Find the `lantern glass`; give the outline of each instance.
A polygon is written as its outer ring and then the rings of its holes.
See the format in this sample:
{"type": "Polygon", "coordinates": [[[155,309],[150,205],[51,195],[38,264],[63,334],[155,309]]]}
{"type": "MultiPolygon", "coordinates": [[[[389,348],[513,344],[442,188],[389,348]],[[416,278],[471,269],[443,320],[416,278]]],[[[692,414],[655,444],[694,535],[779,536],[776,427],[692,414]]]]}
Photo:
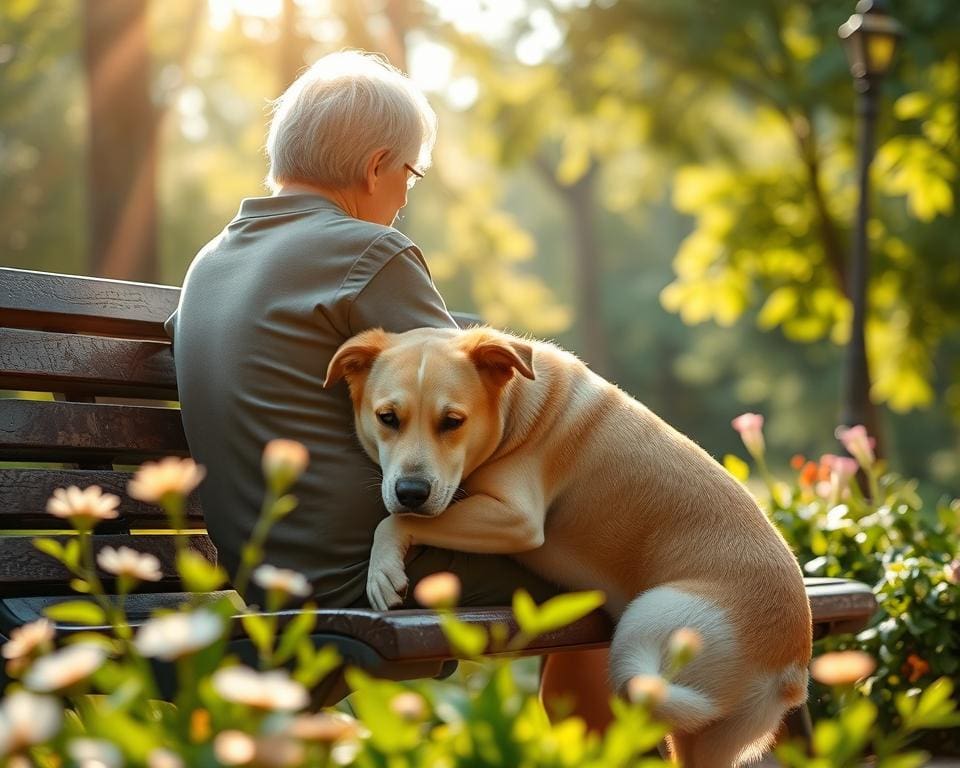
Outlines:
{"type": "Polygon", "coordinates": [[[889,70],[897,47],[897,37],[885,32],[871,32],[866,40],[866,47],[867,58],[866,67],[868,74],[884,76],[889,70]]]}

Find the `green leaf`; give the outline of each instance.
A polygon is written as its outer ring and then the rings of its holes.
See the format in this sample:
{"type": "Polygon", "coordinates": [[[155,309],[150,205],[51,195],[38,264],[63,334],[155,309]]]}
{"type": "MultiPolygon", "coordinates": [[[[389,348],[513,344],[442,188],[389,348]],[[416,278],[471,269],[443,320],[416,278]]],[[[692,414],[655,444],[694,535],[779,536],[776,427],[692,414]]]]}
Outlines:
{"type": "Polygon", "coordinates": [[[442,630],[455,653],[459,656],[467,658],[473,658],[481,655],[486,648],[488,641],[487,634],[483,628],[462,622],[449,615],[444,614],[440,616],[442,630]]]}
{"type": "Polygon", "coordinates": [[[48,607],[43,611],[47,617],[57,622],[94,626],[104,625],[108,623],[106,616],[102,608],[95,603],[83,600],[61,602],[48,607]]]}
{"type": "Polygon", "coordinates": [[[908,752],[886,757],[877,764],[877,768],[919,768],[927,764],[930,758],[930,754],[923,752],[908,752]]]}
{"type": "Polygon", "coordinates": [[[307,687],[312,688],[328,675],[342,665],[342,658],[334,645],[326,645],[316,651],[311,642],[302,642],[297,646],[298,666],[293,677],[307,687]]]}
{"type": "Polygon", "coordinates": [[[274,659],[277,664],[281,664],[290,658],[295,654],[297,647],[309,634],[316,624],[315,605],[308,603],[303,608],[289,623],[283,631],[274,659]]]}
{"type": "Polygon", "coordinates": [[[601,591],[586,591],[561,595],[551,598],[541,605],[537,611],[534,634],[543,634],[571,624],[603,605],[606,599],[605,593],[601,591]]]}
{"type": "Polygon", "coordinates": [[[738,457],[732,454],[726,454],[723,459],[723,465],[730,475],[741,482],[745,482],[749,479],[750,471],[749,465],[738,457]]]}
{"type": "Polygon", "coordinates": [[[199,553],[193,550],[186,549],[179,554],[177,561],[177,568],[186,589],[192,592],[211,592],[223,586],[227,580],[227,576],[224,570],[219,566],[211,563],[199,553]]]}
{"type": "Polygon", "coordinates": [[[59,541],[49,538],[35,538],[32,542],[33,546],[38,550],[62,562],[64,558],[64,554],[63,547],[59,541]]]}
{"type": "Polygon", "coordinates": [[[522,589],[515,590],[513,598],[513,613],[522,633],[533,636],[535,627],[537,610],[536,605],[529,593],[522,589]]]}
{"type": "Polygon", "coordinates": [[[272,520],[277,521],[283,518],[295,509],[298,504],[298,498],[290,494],[287,494],[277,499],[270,508],[269,513],[272,520]]]}
{"type": "Polygon", "coordinates": [[[71,537],[67,542],[63,551],[63,562],[70,569],[75,570],[80,567],[81,549],[81,543],[79,538],[75,537],[71,537]]]}
{"type": "MultiPolygon", "coordinates": [[[[423,740],[419,723],[409,722],[391,708],[393,698],[407,689],[395,682],[378,680],[355,668],[348,668],[345,674],[348,685],[354,691],[349,700],[358,717],[371,732],[369,739],[377,751],[390,755],[395,755],[410,752],[418,747],[423,740]]],[[[397,765],[421,764],[420,761],[397,761],[397,765]]],[[[394,761],[384,761],[382,765],[394,765],[394,761]]]]}
{"type": "Polygon", "coordinates": [[[263,654],[268,653],[272,647],[275,629],[275,623],[272,618],[256,614],[246,614],[241,616],[241,621],[244,628],[256,648],[263,654]]]}

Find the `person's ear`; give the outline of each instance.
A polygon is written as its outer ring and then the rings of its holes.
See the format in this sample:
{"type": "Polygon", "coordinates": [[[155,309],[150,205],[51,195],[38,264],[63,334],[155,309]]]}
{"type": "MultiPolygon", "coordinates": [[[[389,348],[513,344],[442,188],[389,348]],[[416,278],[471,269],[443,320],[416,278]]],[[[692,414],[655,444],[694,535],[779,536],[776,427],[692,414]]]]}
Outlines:
{"type": "Polygon", "coordinates": [[[385,170],[386,158],[390,151],[386,148],[382,148],[373,152],[368,160],[365,176],[366,188],[367,193],[371,195],[374,194],[385,170]]]}

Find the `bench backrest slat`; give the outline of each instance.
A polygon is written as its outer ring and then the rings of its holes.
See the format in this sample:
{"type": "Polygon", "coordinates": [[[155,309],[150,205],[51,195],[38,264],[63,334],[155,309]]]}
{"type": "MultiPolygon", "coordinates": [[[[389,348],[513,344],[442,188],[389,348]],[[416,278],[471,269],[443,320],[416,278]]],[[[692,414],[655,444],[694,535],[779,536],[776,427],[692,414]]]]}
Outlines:
{"type": "MultiPolygon", "coordinates": [[[[71,577],[68,571],[53,557],[36,549],[33,536],[8,536],[0,538],[0,596],[22,596],[30,594],[63,594],[71,592],[68,584],[71,577]]],[[[117,547],[126,546],[141,552],[152,554],[158,558],[164,579],[158,582],[144,583],[145,588],[162,591],[171,589],[171,584],[178,581],[174,565],[175,555],[170,536],[132,535],[99,535],[92,538],[96,552],[105,546],[117,547]]],[[[216,551],[206,534],[197,534],[185,536],[188,547],[200,553],[211,562],[216,562],[216,551]]],[[[62,535],[49,537],[65,543],[72,537],[62,535]]]]}
{"type": "MultiPolygon", "coordinates": [[[[0,470],[0,529],[43,529],[70,528],[69,524],[46,512],[46,504],[55,489],[74,485],[82,489],[96,484],[105,492],[121,497],[119,524],[132,529],[163,529],[168,527],[167,517],[158,506],[127,497],[126,486],[133,473],[109,470],[78,470],[9,468],[0,470]]],[[[194,493],[187,501],[185,512],[188,528],[204,528],[201,506],[194,493]]]]}
{"type": "Polygon", "coordinates": [[[21,461],[90,461],[95,459],[120,464],[136,463],[142,459],[168,455],[189,455],[178,409],[156,407],[0,399],[0,460],[21,461]]]}
{"type": "Polygon", "coordinates": [[[180,291],[175,287],[37,272],[0,267],[0,314],[3,326],[41,330],[104,334],[118,337],[151,338],[166,339],[162,324],[177,306],[180,291]]]}
{"type": "Polygon", "coordinates": [[[123,339],[109,337],[4,328],[0,328],[0,389],[19,389],[176,400],[177,396],[175,368],[170,344],[166,342],[123,339]]]}

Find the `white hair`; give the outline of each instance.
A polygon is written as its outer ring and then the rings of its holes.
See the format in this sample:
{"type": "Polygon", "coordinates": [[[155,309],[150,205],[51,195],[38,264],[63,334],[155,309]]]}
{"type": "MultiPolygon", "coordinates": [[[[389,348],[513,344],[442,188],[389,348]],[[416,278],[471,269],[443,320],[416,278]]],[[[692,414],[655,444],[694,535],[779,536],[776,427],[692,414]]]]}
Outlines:
{"type": "Polygon", "coordinates": [[[363,180],[370,156],[379,149],[388,148],[387,168],[394,169],[411,162],[420,170],[429,165],[436,134],[436,115],[423,94],[411,80],[379,55],[358,51],[340,51],[320,58],[292,84],[275,103],[266,147],[270,163],[267,185],[276,192],[283,183],[299,181],[334,188],[343,188],[363,180]]]}

